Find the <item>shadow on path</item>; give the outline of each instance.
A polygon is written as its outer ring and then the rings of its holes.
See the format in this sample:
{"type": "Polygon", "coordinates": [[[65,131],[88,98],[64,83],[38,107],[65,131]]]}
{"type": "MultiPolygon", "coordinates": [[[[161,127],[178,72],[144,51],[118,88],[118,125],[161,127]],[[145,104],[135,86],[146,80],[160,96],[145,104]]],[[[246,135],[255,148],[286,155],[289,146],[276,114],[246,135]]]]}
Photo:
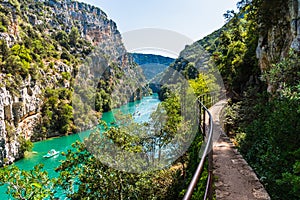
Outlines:
{"type": "Polygon", "coordinates": [[[252,169],[239,153],[235,147],[230,140],[223,131],[221,126],[220,119],[220,115],[222,110],[226,104],[226,100],[221,100],[209,109],[213,117],[214,121],[213,165],[213,174],[216,179],[215,183],[215,191],[217,200],[269,200],[270,198],[268,194],[252,169]]]}

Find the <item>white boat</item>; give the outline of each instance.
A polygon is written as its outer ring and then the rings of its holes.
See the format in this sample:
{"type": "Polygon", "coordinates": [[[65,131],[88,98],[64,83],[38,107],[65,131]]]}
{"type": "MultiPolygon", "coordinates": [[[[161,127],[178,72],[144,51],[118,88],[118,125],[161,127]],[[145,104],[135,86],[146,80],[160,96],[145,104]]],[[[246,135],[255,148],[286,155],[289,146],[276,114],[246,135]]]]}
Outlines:
{"type": "Polygon", "coordinates": [[[50,150],[50,152],[49,150],[47,154],[42,157],[47,158],[49,158],[54,156],[60,153],[58,152],[60,151],[57,151],[53,149],[50,150]]]}

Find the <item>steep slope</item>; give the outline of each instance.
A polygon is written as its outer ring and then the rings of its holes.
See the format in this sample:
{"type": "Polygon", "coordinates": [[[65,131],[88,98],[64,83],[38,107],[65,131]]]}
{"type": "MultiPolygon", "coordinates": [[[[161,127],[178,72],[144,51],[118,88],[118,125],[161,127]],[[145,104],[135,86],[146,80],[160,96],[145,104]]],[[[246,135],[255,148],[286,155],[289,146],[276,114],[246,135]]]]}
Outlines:
{"type": "Polygon", "coordinates": [[[215,92],[219,92],[224,89],[224,85],[221,77],[215,64],[213,59],[212,54],[217,47],[218,43],[218,37],[220,36],[221,32],[225,30],[227,26],[223,26],[223,27],[209,35],[198,41],[190,45],[187,45],[180,53],[178,58],[166,69],[164,73],[160,74],[153,79],[150,87],[156,91],[158,91],[160,99],[162,100],[166,98],[165,93],[176,90],[175,88],[182,84],[184,85],[188,84],[194,92],[196,96],[200,95],[204,93],[215,92]]]}
{"type": "Polygon", "coordinates": [[[255,50],[258,38],[255,31],[255,24],[251,21],[247,21],[246,17],[253,15],[247,6],[238,13],[232,14],[232,16],[228,16],[227,23],[222,27],[209,35],[187,47],[182,51],[173,68],[182,72],[186,78],[197,78],[197,73],[208,73],[209,70],[213,72],[214,76],[221,80],[217,82],[224,82],[225,88],[229,94],[235,94],[242,93],[249,84],[253,84],[259,75],[257,63],[255,55],[255,50]]]}
{"type": "Polygon", "coordinates": [[[53,136],[67,134],[79,130],[73,116],[74,97],[73,96],[74,86],[80,84],[75,78],[83,69],[87,69],[99,84],[97,86],[97,97],[93,94],[90,100],[96,104],[91,110],[100,116],[102,111],[106,111],[114,107],[141,97],[142,92],[136,93],[135,89],[142,87],[139,83],[143,82],[145,78],[140,75],[140,70],[127,53],[116,25],[102,10],[93,6],[69,0],[46,0],[42,1],[28,0],[7,0],[0,2],[0,83],[0,166],[5,162],[9,163],[22,157],[24,152],[28,146],[29,140],[33,141],[40,140],[53,136]],[[126,94],[114,103],[112,99],[112,92],[116,95],[120,93],[126,94]],[[123,91],[118,91],[114,88],[121,88],[122,84],[129,87],[123,87],[123,91]],[[91,73],[95,71],[99,72],[98,77],[91,73]],[[86,68],[81,67],[85,63],[86,68]]]}
{"type": "Polygon", "coordinates": [[[272,199],[299,199],[299,180],[300,152],[299,145],[300,139],[299,126],[300,112],[299,60],[300,44],[299,15],[300,5],[298,0],[277,0],[271,1],[255,0],[251,1],[243,0],[239,2],[240,8],[240,13],[233,13],[228,17],[228,22],[221,30],[217,31],[218,37],[207,37],[186,48],[181,54],[181,58],[176,60],[173,69],[182,73],[185,78],[195,78],[195,71],[201,72],[201,68],[197,68],[197,62],[202,64],[198,66],[205,66],[210,60],[214,62],[221,74],[231,99],[226,110],[226,132],[231,137],[241,153],[254,170],[270,195],[272,199]],[[209,59],[205,59],[203,49],[210,53],[209,59]]]}
{"type": "MultiPolygon", "coordinates": [[[[248,12],[245,19],[250,29],[244,35],[247,40],[242,41],[243,35],[229,34],[222,38],[221,43],[223,43],[225,53],[218,54],[220,66],[227,66],[227,74],[235,75],[234,72],[243,68],[248,70],[250,77],[248,84],[245,80],[241,79],[241,84],[247,86],[229,102],[229,106],[226,110],[226,124],[227,134],[230,135],[244,157],[254,170],[270,195],[272,199],[299,199],[299,151],[300,153],[299,144],[300,140],[299,125],[300,114],[299,109],[300,102],[299,101],[299,61],[299,1],[295,0],[286,1],[282,0],[267,1],[255,0],[250,2],[245,8],[248,12]],[[228,63],[235,53],[243,49],[247,50],[245,55],[253,54],[251,57],[248,56],[237,58],[235,63],[228,63]],[[225,50],[232,47],[234,43],[236,44],[232,51],[225,50]],[[256,38],[254,42],[250,42],[252,38],[256,38]],[[232,65],[236,63],[242,63],[242,65],[232,65]],[[248,62],[250,57],[252,62],[248,62]],[[253,55],[258,56],[254,59],[253,55]]],[[[230,30],[236,30],[235,26],[230,30]]]]}

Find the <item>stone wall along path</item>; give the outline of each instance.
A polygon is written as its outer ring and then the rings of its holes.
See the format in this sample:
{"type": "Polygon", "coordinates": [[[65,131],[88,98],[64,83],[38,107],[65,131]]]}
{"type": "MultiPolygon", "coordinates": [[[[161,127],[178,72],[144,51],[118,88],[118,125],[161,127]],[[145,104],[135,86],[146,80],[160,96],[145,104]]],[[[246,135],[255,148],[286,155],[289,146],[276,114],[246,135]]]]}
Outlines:
{"type": "Polygon", "coordinates": [[[213,156],[213,174],[216,180],[214,181],[215,187],[216,199],[219,200],[270,200],[270,197],[252,169],[240,154],[230,140],[226,135],[222,129],[220,117],[222,110],[226,105],[226,100],[221,100],[209,109],[213,117],[214,121],[214,133],[213,156]]]}

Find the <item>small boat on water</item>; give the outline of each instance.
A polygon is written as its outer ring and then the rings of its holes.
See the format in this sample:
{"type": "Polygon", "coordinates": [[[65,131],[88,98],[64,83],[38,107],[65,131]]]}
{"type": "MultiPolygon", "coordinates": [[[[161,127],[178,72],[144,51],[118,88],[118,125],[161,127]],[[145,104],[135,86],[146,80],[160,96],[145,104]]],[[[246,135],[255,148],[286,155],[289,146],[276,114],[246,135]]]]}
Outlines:
{"type": "Polygon", "coordinates": [[[53,149],[49,150],[47,154],[42,157],[46,158],[49,158],[59,154],[59,151],[57,151],[53,149]]]}

